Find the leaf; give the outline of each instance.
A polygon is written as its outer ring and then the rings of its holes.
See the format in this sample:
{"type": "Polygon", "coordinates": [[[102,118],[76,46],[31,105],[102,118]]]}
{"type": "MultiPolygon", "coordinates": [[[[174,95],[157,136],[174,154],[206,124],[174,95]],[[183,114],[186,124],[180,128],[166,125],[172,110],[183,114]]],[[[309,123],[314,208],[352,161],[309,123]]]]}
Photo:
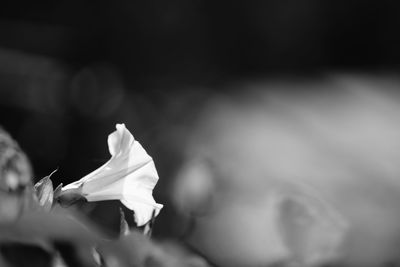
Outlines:
{"type": "Polygon", "coordinates": [[[57,206],[52,212],[47,212],[43,210],[25,210],[14,223],[0,224],[0,243],[7,242],[32,243],[38,240],[56,240],[62,242],[68,242],[81,244],[83,245],[88,243],[95,244],[110,234],[99,228],[84,216],[71,210],[67,210],[57,206]]]}
{"type": "Polygon", "coordinates": [[[50,211],[51,207],[52,207],[54,194],[53,193],[53,186],[52,182],[50,178],[52,174],[53,174],[58,170],[56,169],[49,175],[43,178],[38,182],[35,184],[34,188],[36,192],[36,196],[37,196],[40,206],[41,205],[45,211],[50,211]]]}
{"type": "Polygon", "coordinates": [[[53,193],[54,199],[57,199],[60,194],[63,184],[64,183],[60,183],[54,190],[53,193]]]}
{"type": "Polygon", "coordinates": [[[119,239],[101,243],[98,248],[99,253],[101,254],[104,260],[105,266],[117,266],[121,267],[142,266],[179,267],[206,267],[217,266],[211,264],[208,260],[204,259],[191,250],[187,249],[181,244],[168,241],[162,243],[152,240],[145,236],[140,232],[133,229],[130,234],[119,239]]]}
{"type": "Polygon", "coordinates": [[[129,225],[126,220],[124,211],[120,207],[120,235],[123,236],[129,235],[130,231],[129,225]]]}

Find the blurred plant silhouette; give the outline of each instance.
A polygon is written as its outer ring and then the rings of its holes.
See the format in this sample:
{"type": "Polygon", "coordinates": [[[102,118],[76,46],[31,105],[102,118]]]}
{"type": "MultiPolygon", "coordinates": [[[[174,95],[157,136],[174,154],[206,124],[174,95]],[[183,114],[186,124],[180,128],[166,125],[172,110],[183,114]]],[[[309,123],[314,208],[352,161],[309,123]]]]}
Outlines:
{"type": "MultiPolygon", "coordinates": [[[[51,174],[43,178],[33,186],[30,163],[15,141],[2,129],[0,135],[1,182],[0,199],[0,265],[6,267],[29,266],[33,267],[98,266],[118,266],[122,267],[135,266],[184,266],[203,267],[208,265],[205,260],[186,250],[180,245],[171,242],[161,243],[150,240],[151,229],[154,224],[155,212],[150,221],[144,227],[144,234],[139,228],[127,223],[124,213],[121,209],[121,236],[110,240],[110,234],[104,229],[100,229],[92,222],[76,210],[65,208],[74,202],[60,203],[60,186],[54,189],[51,179],[51,174]]],[[[128,149],[124,146],[119,149],[128,149]]]]}

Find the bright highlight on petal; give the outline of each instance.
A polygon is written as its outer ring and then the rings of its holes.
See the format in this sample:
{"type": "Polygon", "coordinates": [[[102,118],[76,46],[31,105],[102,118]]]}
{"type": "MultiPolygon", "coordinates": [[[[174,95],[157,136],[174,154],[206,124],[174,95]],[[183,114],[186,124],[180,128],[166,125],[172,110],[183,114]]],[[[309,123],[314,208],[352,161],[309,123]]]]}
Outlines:
{"type": "Polygon", "coordinates": [[[109,135],[108,140],[109,151],[111,155],[111,159],[102,166],[81,179],[62,188],[62,194],[69,193],[80,194],[89,201],[119,200],[128,208],[134,211],[135,221],[138,226],[146,224],[151,218],[154,211],[157,217],[163,205],[156,203],[152,195],[152,192],[159,178],[152,158],[147,153],[141,145],[126,128],[124,124],[116,124],[116,131],[109,135]]]}

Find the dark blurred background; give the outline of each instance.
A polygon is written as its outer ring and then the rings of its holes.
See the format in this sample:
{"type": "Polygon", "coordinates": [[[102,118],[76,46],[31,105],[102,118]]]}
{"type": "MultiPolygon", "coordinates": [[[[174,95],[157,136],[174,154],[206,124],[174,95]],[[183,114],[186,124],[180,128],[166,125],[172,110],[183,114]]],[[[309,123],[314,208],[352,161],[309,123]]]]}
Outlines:
{"type": "MultiPolygon", "coordinates": [[[[317,1],[296,1],[292,0],[274,1],[79,1],[3,1],[0,10],[0,123],[17,139],[32,161],[36,180],[59,168],[53,179],[55,184],[73,182],[93,170],[109,159],[106,142],[107,135],[115,130],[115,123],[124,122],[155,160],[161,179],[155,191],[157,202],[167,203],[169,180],[184,158],[185,133],[191,128],[204,104],[216,94],[229,94],[229,85],[239,81],[279,77],[314,78],[325,72],[377,72],[396,71],[400,58],[400,38],[398,31],[400,24],[400,3],[396,1],[317,1]]],[[[174,210],[167,205],[159,219],[169,222],[158,225],[159,235],[167,235],[180,224],[166,219],[174,216],[174,210]]]]}

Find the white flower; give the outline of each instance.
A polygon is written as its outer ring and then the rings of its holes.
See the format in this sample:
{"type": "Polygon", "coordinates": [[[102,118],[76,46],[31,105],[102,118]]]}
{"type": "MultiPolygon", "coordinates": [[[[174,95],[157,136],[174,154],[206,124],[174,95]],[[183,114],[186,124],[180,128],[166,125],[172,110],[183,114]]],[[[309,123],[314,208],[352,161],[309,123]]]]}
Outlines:
{"type": "Polygon", "coordinates": [[[135,221],[138,226],[144,225],[152,218],[153,212],[158,215],[163,205],[156,203],[152,195],[152,192],[159,178],[152,158],[148,155],[139,142],[135,140],[131,133],[127,130],[124,124],[116,124],[116,131],[109,135],[108,140],[109,151],[112,156],[111,159],[102,166],[81,179],[62,188],[61,195],[69,193],[78,194],[84,197],[89,201],[119,200],[128,208],[134,211],[135,221]]]}

